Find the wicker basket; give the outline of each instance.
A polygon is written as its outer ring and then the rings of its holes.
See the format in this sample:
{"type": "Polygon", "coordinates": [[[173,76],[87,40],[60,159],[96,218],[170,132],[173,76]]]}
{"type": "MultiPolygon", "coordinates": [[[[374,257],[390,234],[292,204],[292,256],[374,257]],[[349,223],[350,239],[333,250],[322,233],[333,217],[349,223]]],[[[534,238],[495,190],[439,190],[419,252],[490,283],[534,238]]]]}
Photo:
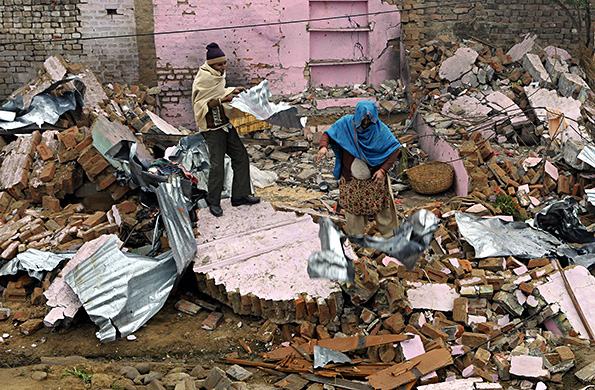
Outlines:
{"type": "Polygon", "coordinates": [[[406,170],[409,179],[414,190],[415,191],[421,194],[434,194],[442,192],[451,187],[454,177],[454,169],[450,164],[438,161],[431,161],[406,170]]]}

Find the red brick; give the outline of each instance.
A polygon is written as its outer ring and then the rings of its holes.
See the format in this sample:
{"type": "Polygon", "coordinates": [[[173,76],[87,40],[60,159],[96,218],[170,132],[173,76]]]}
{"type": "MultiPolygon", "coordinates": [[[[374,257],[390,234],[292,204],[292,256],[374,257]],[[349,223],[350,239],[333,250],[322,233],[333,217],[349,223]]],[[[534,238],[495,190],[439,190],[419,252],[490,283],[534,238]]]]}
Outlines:
{"type": "Polygon", "coordinates": [[[91,135],[90,135],[85,138],[79,143],[75,146],[75,149],[80,153],[88,147],[93,144],[93,139],[91,135]]]}
{"type": "Polygon", "coordinates": [[[25,302],[26,300],[26,293],[24,288],[9,288],[7,287],[3,292],[3,298],[4,302],[25,302]]]}
{"type": "Polygon", "coordinates": [[[10,210],[10,206],[14,203],[15,199],[7,192],[4,191],[0,192],[0,213],[4,213],[9,210],[10,210]]]}
{"type": "Polygon", "coordinates": [[[60,201],[60,200],[54,197],[50,196],[43,196],[42,201],[42,207],[46,210],[53,212],[57,212],[61,210],[60,201]]]}
{"type": "Polygon", "coordinates": [[[296,319],[299,320],[305,320],[307,316],[307,313],[305,301],[301,296],[300,298],[299,298],[295,300],[296,310],[296,319]]]}
{"type": "Polygon", "coordinates": [[[211,331],[215,329],[222,323],[223,319],[223,313],[217,312],[212,312],[201,324],[201,328],[207,330],[211,331]]]}
{"type": "Polygon", "coordinates": [[[489,336],[486,334],[480,333],[464,332],[461,337],[462,341],[462,344],[472,348],[476,347],[488,340],[489,336]]]}
{"type": "Polygon", "coordinates": [[[330,316],[330,311],[327,302],[322,298],[318,298],[317,301],[317,306],[319,323],[323,325],[325,325],[329,323],[331,319],[330,316]]]}
{"type": "Polygon", "coordinates": [[[32,335],[43,327],[43,320],[41,319],[31,319],[23,323],[20,327],[20,331],[25,335],[32,335]]]}
{"type": "Polygon", "coordinates": [[[466,325],[467,321],[467,317],[468,299],[463,297],[454,299],[453,320],[456,322],[466,325]]]}
{"type": "Polygon", "coordinates": [[[117,201],[119,200],[127,194],[130,189],[129,185],[127,184],[123,186],[121,185],[117,182],[116,182],[112,184],[107,188],[107,191],[111,193],[112,199],[113,199],[117,201]]]}
{"type": "Polygon", "coordinates": [[[96,180],[98,184],[102,189],[106,189],[116,181],[116,177],[115,176],[111,170],[106,170],[97,176],[96,180]]]}
{"type": "Polygon", "coordinates": [[[31,319],[32,315],[32,311],[20,310],[15,310],[12,314],[12,319],[16,321],[23,322],[27,321],[27,320],[31,319]]]}
{"type": "Polygon", "coordinates": [[[9,260],[15,257],[18,253],[18,247],[21,243],[18,241],[12,241],[7,247],[0,255],[1,258],[9,260]]]}
{"type": "Polygon", "coordinates": [[[98,225],[107,219],[106,214],[105,212],[101,211],[97,211],[96,213],[90,216],[86,219],[84,220],[82,224],[87,227],[91,228],[98,225]]]}
{"type": "Polygon", "coordinates": [[[420,330],[422,334],[426,335],[427,336],[434,340],[441,339],[445,341],[449,340],[448,339],[448,334],[445,332],[434,326],[429,323],[425,323],[420,330]]]}
{"type": "Polygon", "coordinates": [[[137,211],[137,206],[133,201],[127,200],[126,201],[119,203],[116,207],[121,214],[127,214],[132,213],[137,211]]]}
{"type": "Polygon", "coordinates": [[[40,175],[40,180],[43,182],[47,182],[51,181],[54,177],[56,170],[56,164],[53,162],[49,162],[44,165],[44,166],[40,175]]]}
{"type": "Polygon", "coordinates": [[[55,158],[54,155],[51,150],[47,145],[42,143],[37,146],[36,149],[40,157],[45,161],[53,160],[55,158]]]}
{"type": "Polygon", "coordinates": [[[302,322],[299,327],[299,331],[302,336],[305,336],[309,338],[314,338],[316,328],[314,324],[308,321],[302,321],[302,322]]]}
{"type": "Polygon", "coordinates": [[[405,327],[404,319],[401,313],[397,312],[391,316],[385,320],[384,319],[383,326],[386,328],[392,332],[392,333],[397,334],[401,333],[405,327]]]}
{"type": "Polygon", "coordinates": [[[331,337],[327,329],[324,325],[317,325],[316,328],[316,334],[318,339],[330,339],[331,337]]]}
{"type": "Polygon", "coordinates": [[[87,169],[84,170],[91,179],[98,175],[110,165],[106,160],[102,158],[101,160],[95,163],[94,164],[94,165],[87,169]]]}

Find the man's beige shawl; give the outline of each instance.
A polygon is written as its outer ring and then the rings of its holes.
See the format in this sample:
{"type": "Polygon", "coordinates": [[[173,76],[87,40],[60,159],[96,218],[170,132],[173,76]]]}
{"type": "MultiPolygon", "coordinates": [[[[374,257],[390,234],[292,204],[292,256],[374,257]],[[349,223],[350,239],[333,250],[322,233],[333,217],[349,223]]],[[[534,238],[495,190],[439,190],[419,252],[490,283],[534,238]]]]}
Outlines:
{"type": "MultiPolygon", "coordinates": [[[[192,90],[192,100],[195,119],[197,125],[200,131],[208,131],[205,117],[208,111],[207,103],[213,99],[221,99],[234,91],[235,87],[226,87],[225,73],[221,74],[206,63],[200,67],[194,80],[192,90]]],[[[224,103],[223,105],[228,118],[232,117],[233,108],[224,103]]]]}

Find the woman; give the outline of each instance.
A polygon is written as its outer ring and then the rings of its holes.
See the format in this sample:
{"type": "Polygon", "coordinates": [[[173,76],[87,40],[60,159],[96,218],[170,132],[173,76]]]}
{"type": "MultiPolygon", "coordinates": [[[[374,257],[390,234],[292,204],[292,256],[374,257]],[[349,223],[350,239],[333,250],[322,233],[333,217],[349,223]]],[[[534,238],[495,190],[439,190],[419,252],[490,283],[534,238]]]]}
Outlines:
{"type": "Polygon", "coordinates": [[[376,221],[378,229],[384,238],[392,236],[396,223],[392,210],[392,202],[386,177],[387,172],[398,158],[400,144],[385,124],[379,120],[377,106],[372,101],[362,101],[357,104],[355,115],[346,115],[333,124],[330,129],[324,132],[320,139],[319,150],[316,156],[317,162],[328,155],[328,146],[332,147],[336,157],[334,172],[335,178],[339,179],[339,188],[340,192],[339,203],[345,210],[345,215],[348,233],[355,234],[364,234],[367,215],[373,215],[376,221]]]}

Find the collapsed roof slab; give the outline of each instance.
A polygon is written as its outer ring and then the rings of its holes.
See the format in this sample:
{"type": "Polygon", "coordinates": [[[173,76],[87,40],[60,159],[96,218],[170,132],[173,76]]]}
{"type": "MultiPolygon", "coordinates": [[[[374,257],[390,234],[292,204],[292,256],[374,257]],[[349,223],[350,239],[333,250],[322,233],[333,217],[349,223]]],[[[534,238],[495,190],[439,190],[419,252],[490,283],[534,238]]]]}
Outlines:
{"type": "Polygon", "coordinates": [[[327,322],[342,311],[341,291],[338,283],[323,279],[310,279],[307,273],[308,256],[321,249],[317,226],[310,216],[297,217],[294,213],[276,212],[270,204],[265,202],[250,206],[231,207],[229,200],[222,200],[223,216],[218,218],[211,215],[207,209],[200,209],[198,227],[200,234],[197,238],[197,252],[193,269],[197,278],[199,290],[229,306],[238,314],[262,316],[278,323],[282,323],[319,317],[321,323],[327,322]]]}

